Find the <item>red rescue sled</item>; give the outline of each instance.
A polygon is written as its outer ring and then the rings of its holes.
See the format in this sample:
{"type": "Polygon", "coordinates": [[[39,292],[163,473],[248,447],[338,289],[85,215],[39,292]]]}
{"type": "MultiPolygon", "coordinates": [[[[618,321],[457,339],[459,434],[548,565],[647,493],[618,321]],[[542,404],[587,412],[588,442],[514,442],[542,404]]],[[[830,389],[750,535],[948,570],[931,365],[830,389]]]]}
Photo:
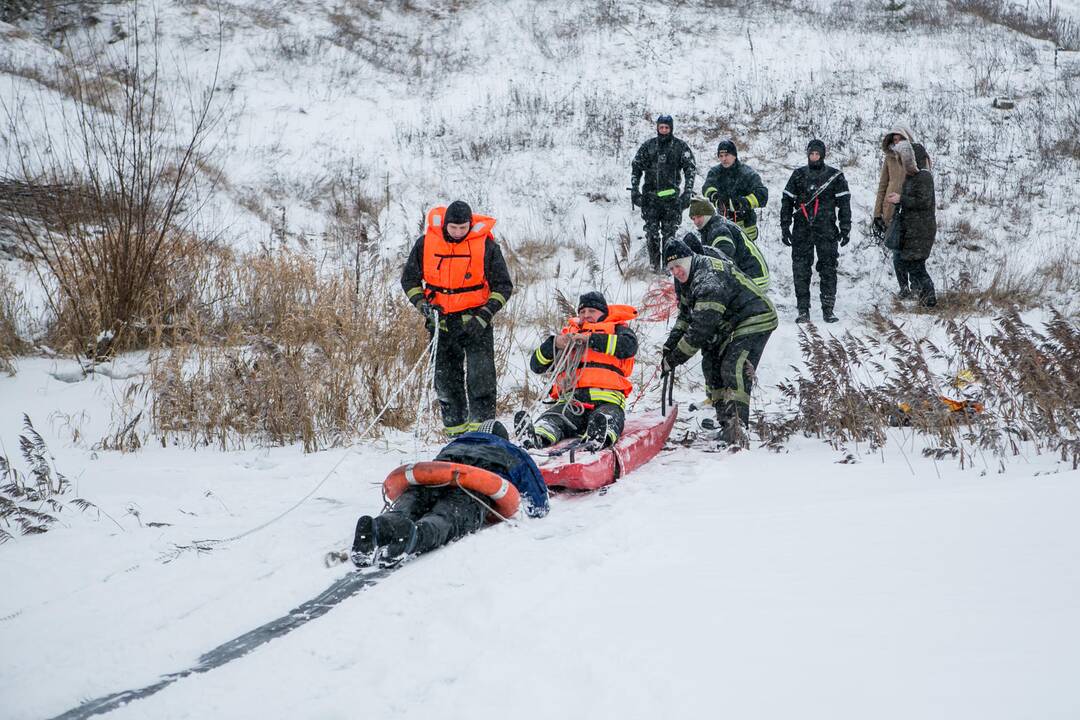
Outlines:
{"type": "Polygon", "coordinates": [[[677,406],[669,406],[665,417],[660,411],[655,411],[628,416],[622,436],[613,447],[596,453],[566,451],[566,446],[575,441],[566,441],[550,448],[551,454],[535,457],[545,481],[549,487],[559,487],[576,490],[593,490],[609,484],[646,463],[659,453],[670,434],[677,415],[677,406]]]}

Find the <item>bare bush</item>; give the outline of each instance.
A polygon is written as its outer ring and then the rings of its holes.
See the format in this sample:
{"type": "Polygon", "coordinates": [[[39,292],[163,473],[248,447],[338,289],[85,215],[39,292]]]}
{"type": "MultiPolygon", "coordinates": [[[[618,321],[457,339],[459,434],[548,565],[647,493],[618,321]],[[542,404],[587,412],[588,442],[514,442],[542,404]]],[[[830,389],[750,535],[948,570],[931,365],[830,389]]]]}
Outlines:
{"type": "Polygon", "coordinates": [[[151,318],[172,316],[183,309],[184,297],[168,291],[187,281],[175,279],[189,268],[185,257],[201,242],[187,229],[199,201],[197,163],[216,121],[215,81],[199,96],[188,97],[188,107],[177,107],[161,85],[156,58],[156,36],[147,43],[140,36],[137,15],[132,36],[118,56],[99,56],[94,67],[78,68],[74,57],[67,57],[72,105],[61,104],[57,112],[58,134],[52,140],[67,152],[55,153],[24,134],[18,108],[6,108],[9,127],[22,163],[20,181],[29,186],[52,191],[31,193],[29,203],[15,207],[16,233],[31,252],[54,319],[54,341],[69,350],[94,354],[139,346],[147,340],[138,328],[147,326],[151,318]]]}

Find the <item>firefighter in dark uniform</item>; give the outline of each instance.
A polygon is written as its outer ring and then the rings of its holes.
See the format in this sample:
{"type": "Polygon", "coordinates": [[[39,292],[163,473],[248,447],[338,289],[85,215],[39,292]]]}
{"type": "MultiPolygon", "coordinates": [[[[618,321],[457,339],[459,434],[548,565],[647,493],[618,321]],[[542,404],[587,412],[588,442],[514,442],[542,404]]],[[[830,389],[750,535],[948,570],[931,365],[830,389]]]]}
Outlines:
{"type": "Polygon", "coordinates": [[[692,196],[696,170],[696,163],[690,147],[682,140],[673,136],[673,118],[669,115],[659,115],[656,124],[657,135],[641,145],[632,163],[631,200],[633,205],[641,208],[650,262],[653,269],[659,271],[661,267],[661,244],[673,238],[682,218],[682,213],[689,205],[692,196]],[[680,195],[680,184],[683,188],[680,195]]]}
{"type": "Polygon", "coordinates": [[[699,197],[692,200],[689,209],[690,218],[700,234],[700,240],[687,243],[696,254],[713,254],[705,248],[715,249],[733,261],[737,267],[764,291],[768,291],[771,280],[769,270],[764,256],[756,245],[737,224],[715,213],[714,206],[707,200],[699,197]]]}
{"type": "Polygon", "coordinates": [[[811,269],[816,251],[820,288],[820,300],[823,320],[830,323],[838,321],[834,313],[837,286],[838,246],[843,247],[849,243],[851,223],[850,194],[847,182],[841,171],[825,164],[826,145],[820,140],[814,139],[809,142],[806,149],[809,164],[795,170],[790,177],[783,193],[780,213],[782,242],[792,248],[792,266],[797,306],[797,322],[809,322],[811,269]]]}
{"type": "Polygon", "coordinates": [[[459,200],[446,207],[436,207],[428,212],[426,231],[414,244],[402,273],[401,285],[410,301],[425,317],[429,332],[439,332],[435,368],[435,385],[446,435],[453,436],[476,429],[485,421],[495,418],[497,388],[492,321],[494,314],[503,308],[511,295],[513,287],[503,255],[491,232],[495,218],[473,214],[469,205],[459,200]]]}
{"type": "Polygon", "coordinates": [[[579,299],[577,316],[569,319],[559,335],[547,336],[530,358],[530,369],[536,373],[545,373],[553,368],[559,352],[565,349],[568,343],[576,340],[585,343],[585,349],[577,368],[566,370],[563,374],[567,381],[573,379],[573,392],[567,397],[560,397],[558,383],[554,384],[550,395],[557,403],[532,425],[526,422],[517,432],[526,447],[547,447],[571,436],[584,436],[586,449],[594,450],[614,444],[624,428],[626,399],[633,387],[630,379],[638,347],[637,334],[626,324],[637,316],[636,308],[628,305],[608,305],[602,293],[594,291],[583,294],[579,299]]]}
{"type": "Polygon", "coordinates": [[[664,259],[676,282],[679,313],[663,349],[662,369],[666,374],[686,362],[700,350],[707,391],[716,411],[719,428],[716,439],[730,446],[747,446],[745,430],[749,423],[749,403],[756,370],[769,337],[778,324],[775,308],[762,289],[740,271],[730,259],[694,254],[684,242],[675,239],[666,247],[664,259]]]}
{"type": "Polygon", "coordinates": [[[768,191],[757,172],[739,160],[737,148],[732,140],[726,139],[719,142],[717,153],[718,164],[710,169],[703,184],[703,194],[715,207],[718,213],[740,226],[752,242],[758,241],[757,210],[766,206],[768,201],[768,191]]]}

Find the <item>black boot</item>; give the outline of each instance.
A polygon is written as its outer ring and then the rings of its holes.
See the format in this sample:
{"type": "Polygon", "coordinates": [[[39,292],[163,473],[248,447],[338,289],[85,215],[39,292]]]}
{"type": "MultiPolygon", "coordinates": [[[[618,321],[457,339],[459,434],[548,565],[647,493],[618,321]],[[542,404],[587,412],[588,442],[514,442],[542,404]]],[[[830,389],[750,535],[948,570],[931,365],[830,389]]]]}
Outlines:
{"type": "Polygon", "coordinates": [[[350,558],[356,567],[368,567],[373,563],[375,552],[378,547],[378,543],[375,531],[374,520],[371,516],[365,515],[360,517],[357,523],[350,558]]]}
{"type": "MultiPolygon", "coordinates": [[[[417,527],[414,522],[403,516],[399,516],[387,532],[386,524],[379,529],[383,542],[382,548],[378,551],[380,567],[386,568],[398,565],[410,556],[415,550],[418,538],[417,527]]],[[[387,520],[387,517],[381,517],[376,520],[387,520]]]]}
{"type": "Polygon", "coordinates": [[[822,307],[822,315],[824,322],[829,323],[833,323],[838,322],[838,318],[835,315],[831,307],[822,307]]]}
{"type": "Polygon", "coordinates": [[[590,417],[586,429],[585,442],[584,444],[587,451],[594,452],[610,444],[613,444],[613,439],[609,433],[609,425],[608,416],[602,413],[594,412],[590,417]]]}
{"type": "Polygon", "coordinates": [[[809,308],[799,308],[797,312],[796,323],[809,323],[810,319],[809,308]]]}

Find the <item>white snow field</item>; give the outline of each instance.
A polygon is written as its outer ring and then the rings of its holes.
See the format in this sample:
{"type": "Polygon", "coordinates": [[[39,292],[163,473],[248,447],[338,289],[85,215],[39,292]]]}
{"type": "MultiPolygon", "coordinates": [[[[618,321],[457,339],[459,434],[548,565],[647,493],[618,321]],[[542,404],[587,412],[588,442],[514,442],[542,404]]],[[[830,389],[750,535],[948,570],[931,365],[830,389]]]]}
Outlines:
{"type": "MultiPolygon", "coordinates": [[[[1074,65],[1053,66],[1053,46],[922,1],[939,12],[935,24],[877,2],[683,3],[508,0],[202,3],[159,0],[155,5],[167,82],[209,78],[222,36],[220,81],[227,115],[213,159],[228,179],[206,203],[200,222],[243,250],[280,234],[331,264],[340,250],[323,246],[328,178],[349,175],[374,197],[392,196],[379,218],[378,253],[403,259],[427,205],[460,197],[498,218],[497,234],[509,252],[550,243],[512,304],[530,318],[550,313],[553,293],[604,288],[610,301],[639,302],[647,281],[616,271],[617,233],[641,231],[626,192],[631,156],[665,111],[698,157],[698,190],[721,137],[736,136],[743,160],[761,171],[772,196],[760,223],[781,322],[764,353],[754,407],[778,405],[777,383],[801,366],[789,261],[777,228],[781,189],[811,136],[822,137],[851,184],[856,230],[842,253],[837,325],[822,332],[864,331],[863,314],[878,304],[912,333],[932,333],[931,318],[891,304],[889,267],[867,234],[885,126],[907,121],[937,163],[939,242],[928,265],[940,290],[1064,264],[1079,232],[1076,157],[1046,155],[1078,127],[1074,65]],[[1018,99],[1012,112],[990,107],[999,95],[1018,99]]],[[[923,440],[897,428],[881,451],[796,436],[780,454],[758,447],[732,455],[671,446],[654,461],[601,493],[554,497],[549,517],[492,527],[401,568],[296,630],[212,671],[189,676],[107,714],[113,718],[487,718],[1041,719],[1080,718],[1080,470],[1027,448],[1006,464],[976,456],[973,467],[922,457],[923,440]]],[[[23,412],[29,415],[77,496],[97,506],[80,514],[69,505],[47,534],[15,537],[0,548],[0,719],[55,717],[95,698],[144,687],[196,664],[201,654],[295,609],[351,570],[323,567],[323,554],[347,545],[357,516],[381,508],[380,482],[393,467],[436,451],[403,432],[305,455],[300,446],[234,449],[163,447],[146,427],[144,449],[127,454],[92,449],[112,429],[118,400],[143,376],[147,358],[133,353],[83,379],[74,360],[19,357],[15,377],[0,376],[0,451],[18,465],[23,412]],[[273,520],[317,486],[312,497],[277,521],[236,541],[214,544],[273,520]]],[[[59,94],[33,78],[58,57],[39,29],[0,24],[0,101],[22,137],[45,137],[59,94]]],[[[88,54],[131,20],[128,5],[106,5],[96,30],[67,40],[88,54]]],[[[521,323],[503,389],[522,383],[527,353],[546,328],[521,323]]],[[[650,368],[667,327],[641,322],[641,367],[650,368]]],[[[1040,290],[1062,307],[1076,309],[1076,288],[1066,273],[1040,290]]],[[[15,175],[17,149],[10,132],[0,132],[0,175],[15,175]]],[[[696,360],[675,395],[684,407],[699,395],[696,360]]],[[[42,309],[27,267],[13,259],[5,267],[42,309]]]]}

